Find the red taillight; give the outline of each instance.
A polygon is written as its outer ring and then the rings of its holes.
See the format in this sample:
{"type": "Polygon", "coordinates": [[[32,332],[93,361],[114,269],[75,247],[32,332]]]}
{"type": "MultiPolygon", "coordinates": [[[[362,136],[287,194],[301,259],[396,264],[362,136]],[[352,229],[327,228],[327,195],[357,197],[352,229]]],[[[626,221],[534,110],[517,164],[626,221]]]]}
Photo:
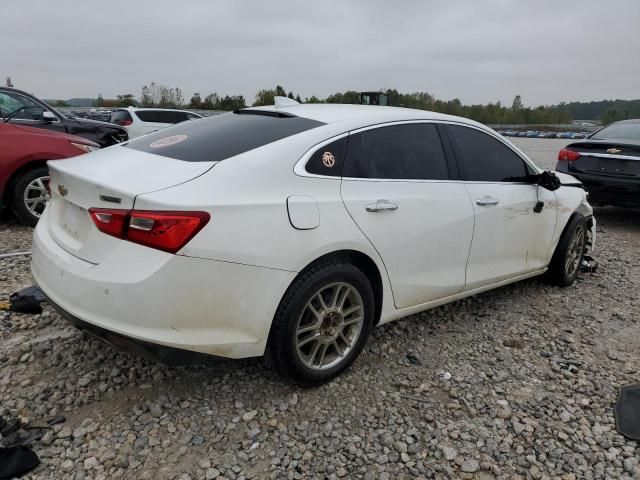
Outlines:
{"type": "Polygon", "coordinates": [[[572,150],[566,149],[561,149],[558,155],[558,160],[561,161],[565,161],[574,162],[580,158],[581,156],[579,153],[572,150]]]}
{"type": "Polygon", "coordinates": [[[137,211],[131,211],[128,227],[127,239],[133,242],[172,253],[176,253],[204,227],[211,217],[205,212],[175,212],[137,211]]]}
{"type": "Polygon", "coordinates": [[[126,119],[128,120],[120,120],[116,122],[118,125],[123,126],[127,126],[132,124],[134,122],[130,119],[126,119]]]}
{"type": "Polygon", "coordinates": [[[176,253],[194,237],[209,221],[210,215],[205,212],[157,211],[133,211],[117,209],[107,209],[91,208],[89,212],[97,228],[104,233],[126,240],[143,245],[172,253],[176,253]]]}
{"type": "Polygon", "coordinates": [[[123,238],[128,212],[128,210],[114,209],[107,209],[91,208],[89,211],[91,217],[98,229],[104,233],[120,238],[123,238]]]}

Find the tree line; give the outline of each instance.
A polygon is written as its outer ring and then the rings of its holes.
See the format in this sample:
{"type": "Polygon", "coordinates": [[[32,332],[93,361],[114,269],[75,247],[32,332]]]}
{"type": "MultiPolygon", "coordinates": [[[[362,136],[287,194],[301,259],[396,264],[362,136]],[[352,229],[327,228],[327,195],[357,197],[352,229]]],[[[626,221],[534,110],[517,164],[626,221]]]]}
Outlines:
{"type": "MultiPolygon", "coordinates": [[[[466,117],[487,124],[557,124],[570,123],[573,119],[600,120],[607,123],[628,118],[640,118],[640,100],[607,100],[595,102],[563,102],[557,105],[530,107],[524,105],[520,95],[516,95],[511,105],[504,105],[499,102],[484,104],[465,105],[457,98],[450,100],[437,99],[428,92],[402,93],[395,89],[386,89],[388,105],[427,110],[466,117]]],[[[132,93],[118,95],[113,99],[105,99],[99,94],[93,106],[110,108],[133,106],[231,111],[249,106],[249,102],[241,95],[220,95],[214,91],[204,96],[196,92],[189,100],[185,99],[181,89],[152,82],[142,87],[138,99],[132,93]]],[[[331,103],[360,104],[360,93],[352,90],[337,92],[324,98],[314,96],[303,98],[299,95],[279,85],[274,88],[259,89],[251,106],[273,105],[275,96],[284,96],[302,103],[331,103]]]]}

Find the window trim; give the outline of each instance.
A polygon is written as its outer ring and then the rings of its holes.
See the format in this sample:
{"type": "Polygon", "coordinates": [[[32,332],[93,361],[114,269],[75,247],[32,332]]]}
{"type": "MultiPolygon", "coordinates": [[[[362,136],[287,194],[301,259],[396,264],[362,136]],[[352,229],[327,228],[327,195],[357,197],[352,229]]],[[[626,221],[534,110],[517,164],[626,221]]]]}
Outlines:
{"type": "Polygon", "coordinates": [[[469,183],[484,183],[530,185],[526,182],[499,182],[462,180],[462,170],[456,155],[456,150],[448,134],[447,129],[441,126],[452,125],[472,128],[486,134],[502,143],[513,152],[535,171],[540,173],[540,168],[535,165],[523,154],[515,149],[513,145],[498,136],[498,134],[467,123],[449,120],[429,119],[417,119],[415,120],[404,120],[384,122],[354,129],[334,136],[314,145],[306,151],[294,166],[294,173],[298,176],[303,177],[339,180],[385,182],[430,182],[441,183],[446,182],[469,183]],[[391,126],[417,123],[426,123],[435,124],[439,135],[451,177],[457,177],[446,180],[430,179],[387,179],[337,176],[313,174],[306,170],[306,164],[315,153],[325,146],[346,136],[369,130],[391,126]]]}
{"type": "Polygon", "coordinates": [[[329,138],[313,146],[304,153],[302,157],[298,160],[294,166],[294,173],[299,176],[304,177],[327,179],[341,180],[343,176],[329,175],[322,175],[311,173],[306,170],[306,164],[317,151],[329,144],[349,136],[350,132],[348,131],[329,138]]]}

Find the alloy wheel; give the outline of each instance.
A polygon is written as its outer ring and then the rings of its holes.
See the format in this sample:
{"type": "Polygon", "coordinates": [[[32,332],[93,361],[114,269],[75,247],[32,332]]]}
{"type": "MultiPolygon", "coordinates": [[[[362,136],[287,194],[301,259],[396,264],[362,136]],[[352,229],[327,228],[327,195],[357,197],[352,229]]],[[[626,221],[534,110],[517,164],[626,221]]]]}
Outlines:
{"type": "Polygon", "coordinates": [[[574,231],[567,252],[565,260],[565,272],[567,276],[572,277],[576,273],[580,266],[580,262],[584,251],[585,241],[585,231],[582,226],[578,226],[574,231]]]}
{"type": "Polygon", "coordinates": [[[331,368],[341,362],[354,347],[362,331],[364,319],[364,304],[360,294],[356,288],[346,282],[337,282],[323,287],[314,294],[306,304],[298,320],[295,336],[295,343],[296,351],[301,362],[308,368],[316,370],[323,370],[331,368]]]}
{"type": "Polygon", "coordinates": [[[25,189],[23,197],[26,208],[32,215],[39,218],[43,212],[46,205],[50,198],[50,192],[49,188],[50,178],[49,176],[37,177],[29,183],[25,189]]]}

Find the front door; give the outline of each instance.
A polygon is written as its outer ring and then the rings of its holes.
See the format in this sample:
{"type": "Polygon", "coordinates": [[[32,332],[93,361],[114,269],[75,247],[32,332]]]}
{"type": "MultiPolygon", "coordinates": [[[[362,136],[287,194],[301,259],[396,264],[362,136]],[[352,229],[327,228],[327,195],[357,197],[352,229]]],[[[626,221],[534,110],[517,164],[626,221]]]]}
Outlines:
{"type": "Polygon", "coordinates": [[[341,190],[343,201],[351,216],[381,256],[390,278],[396,308],[405,308],[449,296],[461,291],[465,284],[465,270],[473,233],[474,211],[464,185],[460,182],[452,180],[436,125],[429,123],[405,123],[369,129],[350,134],[341,190]]]}
{"type": "Polygon", "coordinates": [[[515,151],[500,140],[476,128],[449,125],[446,129],[453,144],[465,184],[475,210],[475,223],[473,239],[467,270],[467,291],[543,268],[548,264],[551,244],[556,224],[557,211],[555,193],[538,186],[534,181],[537,172],[515,151]]]}

